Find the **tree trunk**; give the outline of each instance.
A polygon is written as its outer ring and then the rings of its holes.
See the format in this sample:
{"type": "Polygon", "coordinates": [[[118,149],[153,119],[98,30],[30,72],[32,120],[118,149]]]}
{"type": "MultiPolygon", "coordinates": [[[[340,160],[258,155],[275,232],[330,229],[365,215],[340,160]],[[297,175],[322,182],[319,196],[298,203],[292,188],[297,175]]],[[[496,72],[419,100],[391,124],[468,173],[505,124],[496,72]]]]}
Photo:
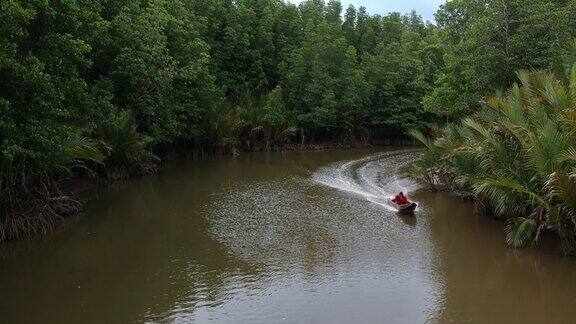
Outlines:
{"type": "Polygon", "coordinates": [[[266,132],[265,137],[265,150],[266,152],[270,152],[271,150],[270,133],[268,132],[266,132]]]}

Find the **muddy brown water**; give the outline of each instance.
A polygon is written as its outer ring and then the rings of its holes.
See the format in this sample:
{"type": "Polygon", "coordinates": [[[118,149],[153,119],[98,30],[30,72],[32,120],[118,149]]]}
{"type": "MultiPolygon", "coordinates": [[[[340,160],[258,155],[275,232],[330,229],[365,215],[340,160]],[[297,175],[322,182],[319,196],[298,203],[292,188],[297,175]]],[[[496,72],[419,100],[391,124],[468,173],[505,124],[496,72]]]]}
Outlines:
{"type": "Polygon", "coordinates": [[[445,195],[428,193],[397,171],[418,156],[416,151],[363,149],[263,154],[246,154],[239,157],[216,157],[198,161],[182,161],[171,163],[158,175],[102,189],[83,215],[66,223],[53,234],[40,238],[11,242],[0,246],[0,323],[133,323],[138,322],[193,323],[568,323],[576,319],[576,259],[560,256],[554,245],[517,250],[505,247],[502,223],[475,214],[470,204],[445,195]],[[402,189],[421,204],[415,217],[397,215],[388,207],[384,197],[402,189]]]}

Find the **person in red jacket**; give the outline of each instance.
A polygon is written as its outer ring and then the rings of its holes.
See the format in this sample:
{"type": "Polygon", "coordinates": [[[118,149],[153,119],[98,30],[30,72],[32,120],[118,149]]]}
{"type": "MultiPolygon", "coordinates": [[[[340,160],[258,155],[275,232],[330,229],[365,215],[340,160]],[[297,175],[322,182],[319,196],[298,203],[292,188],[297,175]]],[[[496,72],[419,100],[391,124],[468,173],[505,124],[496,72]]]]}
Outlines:
{"type": "Polygon", "coordinates": [[[401,192],[397,195],[396,195],[394,199],[392,200],[395,204],[400,205],[406,205],[410,203],[406,196],[404,196],[403,192],[401,192]]]}

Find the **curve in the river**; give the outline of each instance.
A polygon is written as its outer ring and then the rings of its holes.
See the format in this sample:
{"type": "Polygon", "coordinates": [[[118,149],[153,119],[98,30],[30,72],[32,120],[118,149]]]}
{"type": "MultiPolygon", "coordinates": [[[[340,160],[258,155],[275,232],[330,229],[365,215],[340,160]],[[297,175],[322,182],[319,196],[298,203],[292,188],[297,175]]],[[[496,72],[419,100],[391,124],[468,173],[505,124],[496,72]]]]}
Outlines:
{"type": "Polygon", "coordinates": [[[313,174],[312,179],[316,182],[335,189],[353,194],[392,211],[395,211],[387,202],[387,198],[401,191],[405,193],[409,193],[417,189],[417,184],[412,180],[401,175],[401,169],[405,167],[416,159],[418,155],[418,151],[414,150],[402,150],[382,153],[355,160],[336,163],[321,169],[313,174]]]}

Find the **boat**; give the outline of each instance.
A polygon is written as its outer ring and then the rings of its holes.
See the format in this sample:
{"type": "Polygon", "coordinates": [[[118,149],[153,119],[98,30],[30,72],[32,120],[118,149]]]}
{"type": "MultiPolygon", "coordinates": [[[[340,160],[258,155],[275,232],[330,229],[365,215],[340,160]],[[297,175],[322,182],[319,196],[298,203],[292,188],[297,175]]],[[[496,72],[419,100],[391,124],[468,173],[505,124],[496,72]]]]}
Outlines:
{"type": "Polygon", "coordinates": [[[408,204],[403,205],[399,205],[393,202],[392,199],[389,198],[388,200],[389,204],[398,210],[398,212],[403,213],[413,213],[416,209],[418,205],[417,204],[413,202],[408,204]]]}

